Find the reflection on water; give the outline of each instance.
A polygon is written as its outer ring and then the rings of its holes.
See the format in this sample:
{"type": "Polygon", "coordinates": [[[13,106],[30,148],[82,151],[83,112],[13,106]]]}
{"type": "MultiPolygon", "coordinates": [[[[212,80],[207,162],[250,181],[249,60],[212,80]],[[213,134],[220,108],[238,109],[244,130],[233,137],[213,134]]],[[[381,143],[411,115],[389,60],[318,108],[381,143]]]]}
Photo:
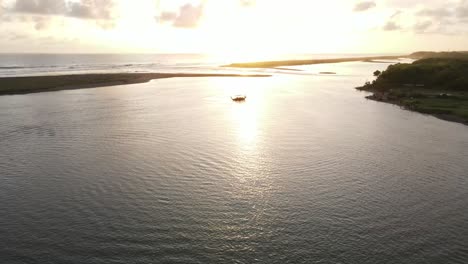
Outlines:
{"type": "Polygon", "coordinates": [[[403,110],[391,105],[368,101],[352,89],[367,79],[376,66],[369,64],[359,64],[363,72],[346,76],[307,76],[281,75],[270,78],[197,78],[157,80],[146,84],[15,96],[0,97],[0,245],[0,263],[7,263],[355,263],[467,263],[468,213],[467,173],[468,131],[466,126],[403,110]],[[240,93],[248,96],[244,103],[234,103],[229,96],[240,93]]]}
{"type": "Polygon", "coordinates": [[[232,104],[231,109],[231,115],[232,121],[239,139],[239,144],[245,146],[251,146],[255,145],[256,141],[256,137],[258,134],[260,129],[258,123],[261,122],[261,117],[263,109],[263,104],[262,100],[257,97],[258,95],[251,94],[246,102],[241,102],[236,104],[232,104]]]}
{"type": "Polygon", "coordinates": [[[250,146],[255,144],[255,140],[258,133],[258,122],[259,116],[258,109],[250,104],[244,103],[241,105],[235,105],[231,106],[232,112],[231,111],[233,121],[233,125],[237,127],[237,133],[240,140],[239,144],[244,145],[248,145],[250,146]]]}

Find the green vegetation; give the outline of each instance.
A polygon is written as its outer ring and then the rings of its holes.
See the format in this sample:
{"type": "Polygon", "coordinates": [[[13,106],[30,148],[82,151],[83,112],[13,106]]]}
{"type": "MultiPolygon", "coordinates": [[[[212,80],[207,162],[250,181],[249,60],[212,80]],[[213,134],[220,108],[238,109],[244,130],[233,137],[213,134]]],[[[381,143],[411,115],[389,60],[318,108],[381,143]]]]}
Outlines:
{"type": "Polygon", "coordinates": [[[460,90],[468,90],[468,59],[456,59],[434,58],[420,59],[411,64],[399,64],[391,65],[383,72],[379,76],[373,85],[380,86],[399,85],[425,87],[429,89],[460,90]]]}
{"type": "Polygon", "coordinates": [[[443,52],[433,52],[421,51],[417,52],[414,52],[407,57],[415,59],[434,58],[446,58],[450,59],[451,58],[464,59],[468,59],[468,51],[463,51],[443,52]]]}
{"type": "MultiPolygon", "coordinates": [[[[392,103],[402,106],[407,109],[434,115],[441,118],[468,124],[468,53],[460,52],[453,53],[435,53],[437,58],[427,58],[418,60],[410,64],[397,64],[389,66],[386,70],[377,75],[377,79],[371,83],[367,82],[364,86],[356,88],[360,90],[371,91],[373,94],[367,98],[392,103]]],[[[429,55],[425,53],[421,55],[429,55]]]]}

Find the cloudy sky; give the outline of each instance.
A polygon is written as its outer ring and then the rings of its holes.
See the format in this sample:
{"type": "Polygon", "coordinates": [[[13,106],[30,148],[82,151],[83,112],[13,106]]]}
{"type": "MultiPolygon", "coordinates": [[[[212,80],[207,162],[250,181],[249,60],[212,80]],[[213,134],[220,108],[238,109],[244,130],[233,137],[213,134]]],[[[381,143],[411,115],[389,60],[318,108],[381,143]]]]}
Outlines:
{"type": "Polygon", "coordinates": [[[0,0],[0,52],[29,52],[72,53],[127,52],[136,53],[155,52],[245,54],[310,53],[356,53],[409,52],[419,50],[468,50],[468,0],[377,0],[373,1],[333,0],[322,1],[302,0],[77,0],[0,0]]]}

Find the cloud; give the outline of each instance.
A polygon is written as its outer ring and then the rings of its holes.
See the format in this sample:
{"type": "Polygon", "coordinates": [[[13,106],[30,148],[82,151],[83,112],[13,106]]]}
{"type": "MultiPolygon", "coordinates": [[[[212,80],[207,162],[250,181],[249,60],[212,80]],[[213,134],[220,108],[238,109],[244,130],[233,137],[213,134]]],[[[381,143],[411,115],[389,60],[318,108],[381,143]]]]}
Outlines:
{"type": "Polygon", "coordinates": [[[394,12],[390,18],[392,19],[396,19],[404,13],[400,10],[398,10],[394,12]]]}
{"type": "Polygon", "coordinates": [[[445,8],[425,8],[427,9],[423,9],[416,13],[416,15],[420,16],[435,17],[440,18],[452,16],[452,12],[449,9],[445,8]]]}
{"type": "Polygon", "coordinates": [[[162,12],[160,16],[157,18],[159,19],[163,22],[170,21],[174,21],[177,17],[177,13],[173,12],[162,12]]]}
{"type": "Polygon", "coordinates": [[[240,5],[244,7],[250,7],[256,4],[256,1],[254,0],[240,0],[240,5]]]}
{"type": "Polygon", "coordinates": [[[16,1],[11,11],[18,13],[25,13],[39,15],[53,15],[86,19],[99,19],[108,20],[112,19],[112,10],[114,6],[114,0],[82,0],[78,2],[74,2],[63,0],[16,0],[16,1]]]}
{"type": "Polygon", "coordinates": [[[417,33],[423,33],[427,31],[432,25],[433,24],[432,21],[428,20],[420,22],[416,23],[413,27],[413,30],[417,33]]]}
{"type": "Polygon", "coordinates": [[[48,17],[40,16],[35,16],[33,19],[35,23],[35,29],[39,31],[42,30],[47,29],[49,27],[50,21],[48,17]]]}
{"type": "Polygon", "coordinates": [[[468,22],[468,0],[461,0],[459,1],[455,1],[442,5],[441,3],[435,4],[430,8],[424,8],[414,13],[416,20],[424,20],[427,22],[421,22],[414,25],[413,30],[417,33],[427,33],[445,35],[464,34],[468,33],[466,25],[468,22]],[[427,21],[431,21],[431,27],[427,21]],[[428,30],[429,26],[431,29],[429,32],[428,30]],[[423,27],[427,26],[427,28],[423,27]]]}
{"type": "Polygon", "coordinates": [[[404,11],[398,10],[392,14],[386,23],[383,27],[383,30],[386,31],[392,31],[401,30],[402,28],[398,22],[404,11]]]}
{"type": "Polygon", "coordinates": [[[180,7],[178,13],[174,12],[162,12],[160,16],[156,19],[162,22],[172,22],[173,27],[186,28],[195,28],[198,24],[199,21],[202,16],[204,7],[203,4],[195,5],[189,3],[180,7]]]}
{"type": "Polygon", "coordinates": [[[400,24],[399,26],[395,21],[389,21],[384,25],[383,30],[386,31],[393,31],[400,30],[401,28],[400,24]]]}
{"type": "Polygon", "coordinates": [[[353,10],[355,12],[360,12],[368,10],[373,8],[376,7],[376,3],[373,1],[363,1],[365,2],[360,2],[356,4],[353,10]]]}
{"type": "Polygon", "coordinates": [[[69,5],[69,10],[68,15],[72,17],[88,19],[101,19],[108,20],[112,19],[112,10],[115,4],[113,0],[83,0],[80,2],[75,2],[69,5]]]}
{"type": "Polygon", "coordinates": [[[0,16],[4,14],[3,13],[5,9],[5,7],[3,5],[3,0],[0,0],[0,16]]]}
{"type": "Polygon", "coordinates": [[[173,25],[176,27],[187,28],[192,28],[197,26],[198,22],[202,15],[203,11],[203,6],[202,4],[195,6],[191,4],[187,4],[183,6],[180,9],[179,15],[175,18],[173,25]]]}
{"type": "Polygon", "coordinates": [[[468,18],[468,1],[461,1],[459,6],[458,6],[456,10],[456,14],[459,18],[466,19],[468,18]]]}
{"type": "Polygon", "coordinates": [[[11,31],[13,32],[9,32],[6,34],[4,34],[8,36],[7,39],[13,41],[20,41],[24,40],[28,38],[28,36],[17,32],[11,31]]]}
{"type": "Polygon", "coordinates": [[[60,15],[66,12],[67,8],[66,7],[66,3],[62,0],[17,0],[13,8],[14,12],[22,13],[26,13],[46,15],[60,15]]]}
{"type": "MultiPolygon", "coordinates": [[[[70,17],[80,19],[94,21],[101,29],[110,29],[115,27],[115,22],[114,9],[116,0],[28,0],[13,0],[8,2],[8,6],[3,6],[3,12],[0,12],[0,21],[12,23],[30,23],[35,30],[40,31],[58,25],[63,25],[63,18],[70,17]]],[[[3,1],[0,0],[0,8],[3,1]]]]}
{"type": "Polygon", "coordinates": [[[446,5],[442,7],[432,8],[427,8],[423,9],[416,13],[417,16],[422,16],[434,18],[439,19],[443,18],[462,19],[468,18],[468,1],[464,0],[462,0],[457,3],[452,4],[450,5],[446,5]]]}
{"type": "Polygon", "coordinates": [[[37,31],[39,31],[50,28],[53,25],[58,23],[55,23],[61,20],[57,19],[51,16],[39,15],[12,14],[8,13],[8,14],[0,17],[0,21],[6,23],[10,23],[13,25],[16,23],[23,23],[28,25],[32,25],[33,28],[37,31]]]}

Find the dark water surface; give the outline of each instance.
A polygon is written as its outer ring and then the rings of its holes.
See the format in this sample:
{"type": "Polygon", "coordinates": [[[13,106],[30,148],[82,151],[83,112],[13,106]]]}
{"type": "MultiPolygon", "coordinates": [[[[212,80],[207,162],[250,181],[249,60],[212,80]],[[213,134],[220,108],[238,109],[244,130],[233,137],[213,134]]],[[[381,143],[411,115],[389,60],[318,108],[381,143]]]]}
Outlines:
{"type": "MultiPolygon", "coordinates": [[[[364,77],[351,74],[346,76],[279,76],[257,79],[213,78],[156,80],[147,84],[0,97],[0,263],[357,263],[468,263],[468,127],[400,109],[392,105],[368,101],[351,87],[362,83],[364,77]],[[247,92],[248,99],[244,104],[233,103],[228,96],[247,92]]],[[[359,70],[359,62],[349,66],[359,70]]]]}

